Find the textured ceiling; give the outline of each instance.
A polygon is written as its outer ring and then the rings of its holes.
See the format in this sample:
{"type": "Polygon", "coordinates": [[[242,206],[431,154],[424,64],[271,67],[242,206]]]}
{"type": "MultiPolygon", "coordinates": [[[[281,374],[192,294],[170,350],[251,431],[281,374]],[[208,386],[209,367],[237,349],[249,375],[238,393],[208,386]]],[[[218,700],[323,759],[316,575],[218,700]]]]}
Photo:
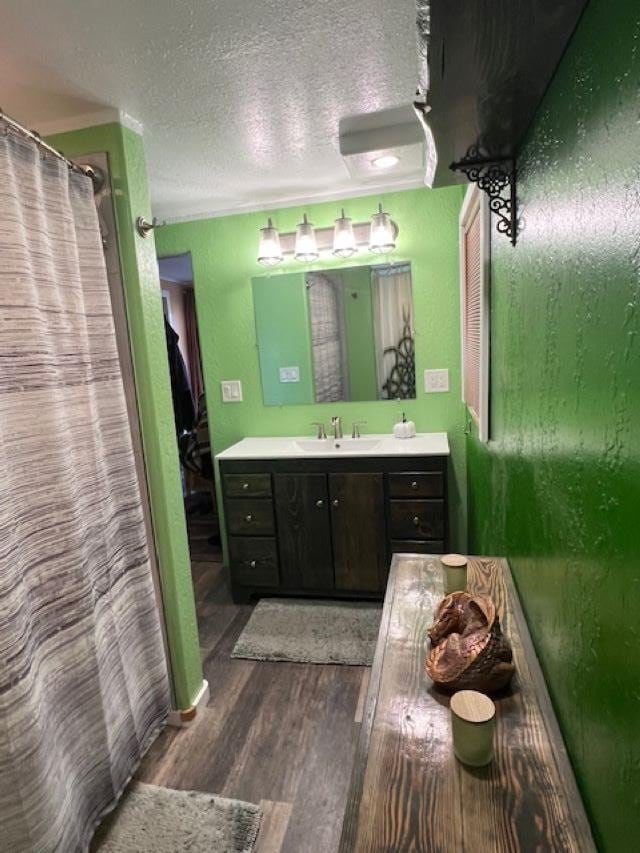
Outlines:
{"type": "Polygon", "coordinates": [[[396,177],[391,170],[369,180],[351,177],[338,151],[338,125],[340,118],[410,103],[417,81],[417,54],[415,38],[415,0],[135,0],[2,0],[0,35],[0,106],[20,120],[45,131],[108,106],[123,110],[144,125],[154,213],[172,218],[266,207],[309,199],[345,195],[420,182],[420,175],[396,177]]]}

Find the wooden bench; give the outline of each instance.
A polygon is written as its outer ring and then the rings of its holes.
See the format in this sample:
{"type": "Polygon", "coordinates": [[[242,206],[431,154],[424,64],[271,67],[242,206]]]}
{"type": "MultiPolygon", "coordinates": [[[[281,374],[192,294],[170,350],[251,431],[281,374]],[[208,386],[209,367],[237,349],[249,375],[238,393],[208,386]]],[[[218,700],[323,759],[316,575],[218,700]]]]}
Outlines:
{"type": "Polygon", "coordinates": [[[427,629],[433,622],[434,608],[444,595],[442,574],[437,556],[397,554],[392,564],[340,844],[340,853],[401,853],[465,853],[497,853],[519,851],[590,853],[596,849],[556,719],[506,560],[469,557],[468,591],[490,595],[496,603],[504,631],[513,648],[516,675],[508,694],[496,699],[497,719],[494,762],[485,768],[467,768],[457,761],[452,752],[448,697],[435,691],[423,667],[429,648],[427,629]]]}

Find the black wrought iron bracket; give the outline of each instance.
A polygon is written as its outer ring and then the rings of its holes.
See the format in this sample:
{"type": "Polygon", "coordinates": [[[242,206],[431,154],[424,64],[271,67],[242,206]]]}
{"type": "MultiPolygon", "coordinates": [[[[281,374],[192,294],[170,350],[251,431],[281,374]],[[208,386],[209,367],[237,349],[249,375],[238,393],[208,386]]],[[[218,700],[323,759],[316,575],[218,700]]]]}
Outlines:
{"type": "Polygon", "coordinates": [[[472,146],[462,160],[452,163],[450,169],[463,172],[471,182],[476,183],[479,189],[486,193],[489,199],[489,208],[497,217],[497,231],[508,236],[513,246],[517,242],[516,162],[514,158],[494,158],[482,156],[483,152],[476,146],[472,146]]]}

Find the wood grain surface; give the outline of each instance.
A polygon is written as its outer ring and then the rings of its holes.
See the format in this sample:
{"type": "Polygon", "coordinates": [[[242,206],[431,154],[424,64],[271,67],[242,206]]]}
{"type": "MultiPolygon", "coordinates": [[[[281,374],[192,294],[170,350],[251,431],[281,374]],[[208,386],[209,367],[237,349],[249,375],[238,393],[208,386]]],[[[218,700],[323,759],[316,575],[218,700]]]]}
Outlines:
{"type": "Polygon", "coordinates": [[[433,0],[430,5],[429,70],[429,125],[434,134],[438,160],[434,187],[453,184],[449,164],[462,158],[471,144],[483,141],[493,154],[512,155],[516,152],[555,71],[587,0],[511,0],[498,4],[493,0],[433,0]]]}
{"type": "Polygon", "coordinates": [[[491,596],[496,603],[504,632],[512,644],[517,674],[508,692],[493,697],[496,704],[495,760],[486,768],[468,768],[457,762],[452,753],[448,697],[436,692],[423,667],[428,650],[427,628],[432,624],[434,608],[443,596],[443,578],[437,557],[414,555],[394,556],[349,797],[340,848],[343,853],[419,851],[423,853],[512,853],[519,851],[589,853],[596,849],[506,561],[469,557],[468,591],[491,596]]]}
{"type": "Polygon", "coordinates": [[[329,477],[329,490],[331,509],[335,580],[337,589],[384,593],[388,564],[387,559],[383,473],[331,473],[329,477]]]}
{"type": "Polygon", "coordinates": [[[227,522],[229,533],[233,535],[248,535],[263,536],[273,534],[275,529],[274,522],[273,506],[271,500],[256,498],[235,498],[226,502],[227,522]]]}
{"type": "Polygon", "coordinates": [[[443,540],[445,527],[445,505],[442,499],[425,499],[407,500],[391,499],[390,506],[391,536],[395,539],[418,539],[443,540]]]}
{"type": "Polygon", "coordinates": [[[334,585],[334,573],[331,540],[328,486],[325,474],[309,473],[297,474],[274,474],[275,503],[278,531],[281,573],[281,581],[285,589],[299,588],[316,590],[331,589],[334,585]]]}
{"type": "Polygon", "coordinates": [[[196,790],[262,804],[264,815],[254,853],[334,853],[338,846],[351,771],[360,727],[358,717],[364,692],[362,682],[369,672],[367,667],[250,661],[231,658],[231,652],[254,607],[232,602],[228,570],[221,563],[221,555],[207,541],[213,531],[209,515],[190,519],[189,532],[203,668],[212,693],[208,703],[188,729],[166,729],[149,750],[136,776],[142,781],[174,788],[196,790]]]}

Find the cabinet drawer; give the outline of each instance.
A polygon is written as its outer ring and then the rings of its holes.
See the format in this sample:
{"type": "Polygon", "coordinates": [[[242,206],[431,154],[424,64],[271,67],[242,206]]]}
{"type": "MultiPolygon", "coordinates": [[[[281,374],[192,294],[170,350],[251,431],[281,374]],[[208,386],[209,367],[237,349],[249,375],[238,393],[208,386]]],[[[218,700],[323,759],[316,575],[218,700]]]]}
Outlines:
{"type": "Polygon", "coordinates": [[[410,498],[415,497],[436,498],[444,496],[444,480],[443,473],[439,471],[433,472],[404,472],[392,473],[388,474],[389,491],[390,497],[410,498]]]}
{"type": "Polygon", "coordinates": [[[249,536],[269,535],[274,533],[274,514],[271,500],[241,499],[229,499],[226,504],[227,526],[230,534],[251,535],[249,536]]]}
{"type": "Polygon", "coordinates": [[[444,553],[444,542],[441,540],[392,540],[391,545],[392,553],[407,553],[430,554],[440,554],[444,553]]]}
{"type": "Polygon", "coordinates": [[[225,493],[227,497],[270,497],[272,493],[271,484],[271,475],[268,473],[261,473],[257,474],[226,474],[223,478],[225,493]]]}
{"type": "Polygon", "coordinates": [[[444,500],[390,500],[391,539],[407,539],[440,540],[444,538],[444,500]]]}
{"type": "Polygon", "coordinates": [[[280,584],[276,542],[274,538],[251,537],[240,538],[236,537],[229,537],[229,548],[232,578],[234,582],[247,586],[255,586],[276,587],[280,584]]]}

